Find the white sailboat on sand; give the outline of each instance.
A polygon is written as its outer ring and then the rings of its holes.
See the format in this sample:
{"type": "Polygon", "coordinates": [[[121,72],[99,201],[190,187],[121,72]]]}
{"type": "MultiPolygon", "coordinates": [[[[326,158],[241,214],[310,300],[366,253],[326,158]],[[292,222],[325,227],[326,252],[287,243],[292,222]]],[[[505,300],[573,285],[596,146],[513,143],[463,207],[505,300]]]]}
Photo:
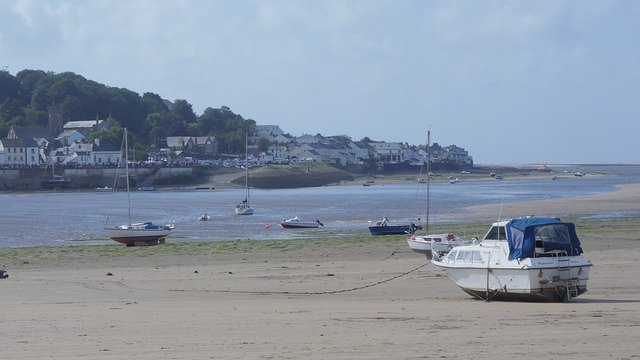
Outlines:
{"type": "Polygon", "coordinates": [[[124,129],[125,165],[126,188],[127,194],[128,222],[126,224],[114,227],[106,227],[105,229],[109,237],[115,241],[130,246],[139,246],[163,244],[166,236],[170,235],[173,227],[169,225],[159,225],[148,221],[144,222],[132,223],[131,216],[130,184],[129,177],[128,152],[128,135],[127,128],[124,129]]]}
{"type": "Polygon", "coordinates": [[[246,192],[245,199],[236,205],[235,210],[236,215],[253,215],[254,209],[251,203],[250,196],[250,192],[248,182],[248,143],[247,136],[245,133],[245,165],[244,163],[245,171],[245,186],[246,192]]]}
{"type": "Polygon", "coordinates": [[[430,179],[432,175],[430,169],[430,153],[429,149],[430,145],[430,131],[427,131],[427,160],[426,195],[426,220],[425,227],[426,233],[423,235],[411,235],[407,240],[408,245],[411,250],[425,255],[431,261],[433,252],[437,254],[444,255],[457,246],[471,244],[472,240],[463,239],[452,233],[433,234],[429,234],[429,203],[430,179]]]}

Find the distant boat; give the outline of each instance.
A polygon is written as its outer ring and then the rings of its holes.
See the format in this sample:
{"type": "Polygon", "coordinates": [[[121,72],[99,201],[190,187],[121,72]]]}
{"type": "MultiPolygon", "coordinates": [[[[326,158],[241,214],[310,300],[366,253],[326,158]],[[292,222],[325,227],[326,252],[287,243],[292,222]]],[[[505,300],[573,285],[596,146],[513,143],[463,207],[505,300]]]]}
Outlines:
{"type": "Polygon", "coordinates": [[[576,172],[575,171],[574,176],[579,177],[583,177],[584,175],[584,174],[580,172],[576,172]]]}
{"type": "Polygon", "coordinates": [[[251,203],[249,186],[248,183],[248,144],[247,135],[245,134],[245,184],[246,192],[245,199],[243,200],[235,206],[235,213],[238,215],[254,215],[254,209],[251,203]]]}
{"type": "Polygon", "coordinates": [[[125,177],[126,177],[128,220],[127,224],[114,227],[107,227],[105,229],[109,237],[115,241],[129,246],[152,245],[163,244],[166,236],[170,235],[173,227],[168,225],[158,225],[151,222],[144,222],[132,223],[131,218],[131,209],[130,188],[128,158],[128,135],[127,128],[124,128],[124,135],[125,159],[125,177]]]}
{"type": "Polygon", "coordinates": [[[206,213],[202,214],[198,219],[198,221],[208,221],[209,219],[209,215],[206,213]]]}
{"type": "Polygon", "coordinates": [[[153,186],[146,186],[142,187],[139,187],[138,191],[156,191],[156,188],[153,186]]]}
{"type": "Polygon", "coordinates": [[[46,179],[42,181],[42,186],[45,188],[55,189],[58,188],[66,188],[70,183],[70,179],[66,178],[65,178],[61,175],[56,175],[55,172],[55,163],[52,163],[52,176],[50,179],[46,179]]]}
{"type": "Polygon", "coordinates": [[[382,220],[377,222],[373,225],[368,227],[370,233],[374,236],[380,235],[401,234],[413,234],[417,230],[422,229],[422,226],[415,224],[411,222],[408,224],[390,224],[386,217],[382,220]]]}
{"type": "Polygon", "coordinates": [[[97,187],[94,189],[98,192],[106,192],[113,191],[113,188],[106,186],[102,187],[97,187]]]}
{"type": "Polygon", "coordinates": [[[280,223],[280,225],[284,228],[318,228],[319,226],[323,226],[325,225],[318,220],[316,220],[312,222],[304,221],[296,216],[296,217],[285,220],[280,223]]]}

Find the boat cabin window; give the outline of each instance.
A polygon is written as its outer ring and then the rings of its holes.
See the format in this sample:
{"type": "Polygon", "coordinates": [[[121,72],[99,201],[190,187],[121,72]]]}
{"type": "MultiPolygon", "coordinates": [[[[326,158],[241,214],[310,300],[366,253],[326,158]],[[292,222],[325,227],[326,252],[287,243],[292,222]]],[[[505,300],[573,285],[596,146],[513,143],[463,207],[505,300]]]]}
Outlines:
{"type": "Polygon", "coordinates": [[[536,241],[560,243],[566,244],[570,243],[570,237],[569,232],[567,228],[564,224],[555,224],[551,225],[539,226],[535,228],[535,235],[536,241]]]}
{"type": "Polygon", "coordinates": [[[450,251],[448,255],[447,254],[447,259],[451,261],[455,259],[456,258],[456,254],[459,252],[455,251],[450,251]]]}
{"type": "Polygon", "coordinates": [[[492,226],[492,227],[487,234],[486,234],[484,239],[491,240],[506,240],[506,234],[505,227],[503,226],[492,226]]]}
{"type": "Polygon", "coordinates": [[[482,263],[483,261],[479,251],[473,251],[472,254],[472,262],[477,262],[482,263]]]}
{"type": "Polygon", "coordinates": [[[470,251],[464,251],[464,261],[470,262],[472,258],[472,252],[470,251]]]}
{"type": "Polygon", "coordinates": [[[447,257],[451,261],[455,259],[456,262],[479,263],[483,263],[483,261],[479,251],[458,250],[457,252],[453,251],[450,252],[447,257]]]}

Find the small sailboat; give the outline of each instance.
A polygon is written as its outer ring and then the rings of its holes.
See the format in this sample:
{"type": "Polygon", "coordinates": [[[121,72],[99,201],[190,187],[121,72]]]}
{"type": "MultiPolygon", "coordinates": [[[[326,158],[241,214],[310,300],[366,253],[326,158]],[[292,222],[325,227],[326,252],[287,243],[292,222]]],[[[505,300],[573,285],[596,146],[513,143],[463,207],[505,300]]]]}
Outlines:
{"type": "Polygon", "coordinates": [[[109,237],[115,241],[130,246],[155,245],[164,243],[164,238],[171,234],[173,227],[169,225],[159,225],[148,221],[144,222],[132,223],[131,218],[131,209],[130,188],[128,158],[128,135],[127,128],[124,128],[124,135],[125,159],[125,171],[127,195],[128,220],[127,224],[114,227],[106,227],[105,229],[109,237]]]}
{"type": "Polygon", "coordinates": [[[55,172],[55,161],[51,162],[52,168],[52,177],[49,179],[44,179],[42,182],[42,187],[45,188],[55,189],[62,188],[66,188],[70,183],[70,179],[66,178],[65,178],[61,175],[56,175],[55,172]]]}
{"type": "Polygon", "coordinates": [[[472,240],[463,239],[452,233],[434,234],[429,234],[429,202],[430,180],[432,174],[430,170],[430,153],[429,149],[430,145],[430,130],[427,133],[427,166],[426,189],[426,218],[425,229],[426,233],[423,235],[412,235],[407,240],[407,244],[411,250],[425,255],[430,261],[432,258],[433,253],[445,255],[447,253],[456,246],[471,244],[472,240]]]}
{"type": "Polygon", "coordinates": [[[247,136],[245,133],[245,165],[244,163],[245,171],[245,184],[246,192],[245,199],[236,205],[235,210],[236,215],[253,215],[254,209],[251,204],[250,197],[250,192],[248,182],[248,143],[247,136]]]}

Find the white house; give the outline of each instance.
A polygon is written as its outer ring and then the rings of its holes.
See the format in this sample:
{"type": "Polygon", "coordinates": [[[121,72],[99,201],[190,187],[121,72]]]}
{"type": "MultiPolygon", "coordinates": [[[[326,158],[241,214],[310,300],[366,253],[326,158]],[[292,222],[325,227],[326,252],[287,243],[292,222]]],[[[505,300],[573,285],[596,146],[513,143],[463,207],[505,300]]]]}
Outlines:
{"type": "Polygon", "coordinates": [[[381,156],[385,161],[393,163],[399,163],[405,161],[404,157],[403,148],[401,144],[394,142],[373,142],[368,144],[375,150],[377,154],[381,156]]]}
{"type": "Polygon", "coordinates": [[[267,139],[271,141],[271,138],[275,138],[279,135],[283,135],[285,133],[284,132],[279,126],[275,125],[256,125],[255,129],[256,129],[255,137],[258,138],[263,138],[267,139]]]}
{"type": "Polygon", "coordinates": [[[123,161],[123,155],[121,151],[116,149],[110,144],[101,145],[95,144],[91,153],[91,163],[96,164],[117,164],[123,161]]]}
{"type": "Polygon", "coordinates": [[[4,152],[4,163],[12,165],[40,165],[39,146],[33,138],[28,139],[0,139],[0,152],[4,152]]]}

